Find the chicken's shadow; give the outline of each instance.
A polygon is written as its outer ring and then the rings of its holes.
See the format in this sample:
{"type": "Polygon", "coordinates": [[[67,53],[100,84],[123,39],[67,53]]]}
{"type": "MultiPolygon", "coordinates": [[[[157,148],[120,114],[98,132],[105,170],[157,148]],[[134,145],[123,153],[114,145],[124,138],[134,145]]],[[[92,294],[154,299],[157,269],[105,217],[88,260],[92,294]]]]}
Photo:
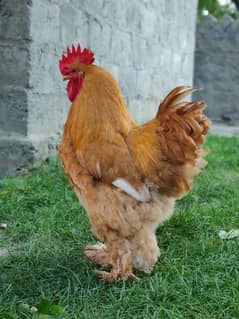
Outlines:
{"type": "Polygon", "coordinates": [[[189,240],[192,241],[197,241],[198,239],[199,233],[203,230],[199,229],[201,226],[198,221],[193,218],[188,218],[181,215],[183,214],[175,214],[171,219],[159,227],[156,233],[158,241],[159,241],[161,246],[166,246],[170,245],[171,242],[177,240],[177,242],[184,242],[189,240]]]}

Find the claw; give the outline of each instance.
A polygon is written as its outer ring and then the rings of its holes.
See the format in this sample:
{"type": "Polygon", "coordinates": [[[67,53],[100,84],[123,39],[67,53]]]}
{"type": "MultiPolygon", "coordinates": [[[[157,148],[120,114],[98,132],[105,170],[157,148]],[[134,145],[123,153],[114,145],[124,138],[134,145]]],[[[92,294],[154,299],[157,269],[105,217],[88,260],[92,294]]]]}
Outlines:
{"type": "Polygon", "coordinates": [[[119,274],[121,273],[115,274],[113,271],[109,272],[104,271],[96,269],[94,270],[97,275],[100,279],[101,280],[105,283],[112,283],[118,281],[122,281],[133,280],[137,281],[140,279],[131,272],[129,273],[125,273],[119,274]]]}
{"type": "Polygon", "coordinates": [[[141,279],[135,275],[131,272],[131,273],[126,274],[122,275],[121,280],[125,281],[129,280],[134,281],[138,281],[141,279]]]}
{"type": "Polygon", "coordinates": [[[113,272],[108,272],[95,269],[96,270],[94,270],[96,274],[99,278],[99,279],[105,283],[112,283],[118,280],[117,279],[117,278],[114,277],[112,273],[113,272]]]}

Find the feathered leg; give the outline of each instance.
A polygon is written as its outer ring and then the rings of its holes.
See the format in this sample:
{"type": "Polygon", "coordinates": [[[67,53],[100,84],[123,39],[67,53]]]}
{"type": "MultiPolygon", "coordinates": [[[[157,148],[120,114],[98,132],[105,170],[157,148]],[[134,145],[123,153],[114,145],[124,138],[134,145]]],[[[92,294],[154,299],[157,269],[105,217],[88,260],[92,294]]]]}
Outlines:
{"type": "Polygon", "coordinates": [[[147,273],[151,272],[160,254],[155,234],[149,229],[143,227],[135,236],[129,239],[119,238],[113,232],[108,234],[111,240],[107,242],[107,245],[101,243],[86,247],[85,254],[91,261],[96,262],[102,266],[110,265],[112,266],[111,271],[108,272],[103,270],[95,270],[96,273],[102,281],[110,283],[121,280],[125,281],[128,280],[135,280],[139,279],[133,274],[133,267],[138,269],[147,273]]]}
{"type": "Polygon", "coordinates": [[[123,281],[130,280],[137,280],[138,278],[134,275],[132,271],[133,265],[131,252],[129,248],[129,244],[128,240],[120,238],[114,238],[114,241],[107,243],[107,250],[109,254],[111,261],[112,268],[110,272],[99,270],[95,270],[96,274],[99,276],[102,281],[109,283],[116,281],[123,280],[123,281]]]}
{"type": "Polygon", "coordinates": [[[149,228],[145,227],[143,227],[134,237],[131,244],[132,250],[134,252],[133,259],[133,264],[134,268],[136,268],[147,273],[151,272],[160,255],[160,251],[157,244],[157,240],[153,230],[149,228]]]}
{"type": "Polygon", "coordinates": [[[107,248],[105,244],[98,242],[100,243],[98,243],[94,245],[90,245],[86,246],[85,250],[85,254],[88,259],[99,264],[99,265],[103,266],[103,267],[108,265],[111,264],[111,260],[107,250],[107,248]]]}

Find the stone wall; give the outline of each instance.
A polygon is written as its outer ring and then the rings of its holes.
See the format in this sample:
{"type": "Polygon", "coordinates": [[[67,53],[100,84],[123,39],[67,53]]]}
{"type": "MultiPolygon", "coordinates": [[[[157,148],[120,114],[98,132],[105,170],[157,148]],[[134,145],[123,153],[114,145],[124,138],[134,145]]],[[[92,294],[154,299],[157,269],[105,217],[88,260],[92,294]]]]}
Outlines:
{"type": "Polygon", "coordinates": [[[197,0],[141,0],[96,0],[92,1],[80,0],[0,0],[1,29],[0,36],[1,65],[1,80],[0,139],[0,172],[13,171],[18,168],[24,167],[26,163],[41,160],[54,153],[57,145],[70,104],[66,96],[65,87],[58,69],[58,59],[67,45],[80,41],[81,45],[89,47],[94,51],[96,58],[96,63],[105,67],[114,74],[119,81],[131,113],[137,121],[142,122],[154,116],[156,110],[160,100],[170,89],[179,84],[192,84],[195,31],[195,23],[197,0]]]}
{"type": "Polygon", "coordinates": [[[226,14],[224,17],[218,20],[211,16],[207,16],[197,24],[196,43],[195,66],[194,82],[196,86],[204,89],[197,95],[207,101],[208,105],[206,112],[214,121],[222,121],[230,123],[235,123],[239,121],[239,19],[235,20],[226,14]]]}
{"type": "Polygon", "coordinates": [[[8,171],[15,170],[19,166],[27,165],[28,162],[33,160],[32,147],[31,143],[27,140],[28,102],[30,55],[29,45],[30,41],[29,32],[29,7],[27,1],[8,0],[0,2],[0,92],[0,175],[8,171]]]}

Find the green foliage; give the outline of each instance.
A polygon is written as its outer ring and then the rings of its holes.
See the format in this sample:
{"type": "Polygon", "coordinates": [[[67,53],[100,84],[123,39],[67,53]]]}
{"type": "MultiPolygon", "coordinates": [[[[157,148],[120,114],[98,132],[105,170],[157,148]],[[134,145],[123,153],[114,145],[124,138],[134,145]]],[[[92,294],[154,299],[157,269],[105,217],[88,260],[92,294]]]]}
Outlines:
{"type": "Polygon", "coordinates": [[[47,299],[43,299],[40,304],[39,307],[38,311],[35,313],[33,319],[64,319],[65,315],[64,310],[59,305],[53,304],[48,300],[47,299]]]}
{"type": "MultiPolygon", "coordinates": [[[[42,299],[38,307],[38,308],[29,305],[25,303],[20,303],[17,308],[17,318],[40,319],[62,319],[66,318],[67,314],[63,309],[61,306],[52,303],[48,300],[46,299],[42,299]]],[[[17,319],[8,313],[0,313],[0,319],[17,319]]]]}
{"type": "Polygon", "coordinates": [[[239,15],[238,11],[235,10],[230,8],[229,6],[223,6],[217,1],[219,0],[199,0],[198,7],[198,17],[201,18],[203,17],[203,11],[206,10],[212,15],[217,18],[221,18],[224,14],[228,14],[234,18],[238,18],[239,16],[239,15]]]}
{"type": "Polygon", "coordinates": [[[0,319],[14,319],[16,318],[10,315],[11,314],[4,313],[0,313],[0,319]]]}
{"type": "Polygon", "coordinates": [[[57,160],[43,165],[34,171],[0,181],[0,222],[8,225],[7,230],[0,230],[0,248],[8,248],[10,254],[0,257],[0,319],[160,319],[226,319],[239,318],[239,238],[222,241],[217,234],[222,229],[228,231],[239,227],[239,203],[238,199],[239,179],[239,139],[209,136],[207,146],[211,151],[208,156],[209,164],[200,176],[196,178],[193,190],[185,197],[177,203],[176,211],[172,218],[157,230],[157,234],[161,255],[151,275],[136,273],[142,279],[137,282],[122,282],[111,285],[104,285],[96,278],[93,269],[97,266],[86,261],[83,255],[84,248],[87,244],[97,242],[90,230],[90,224],[83,208],[81,208],[57,160]]]}

